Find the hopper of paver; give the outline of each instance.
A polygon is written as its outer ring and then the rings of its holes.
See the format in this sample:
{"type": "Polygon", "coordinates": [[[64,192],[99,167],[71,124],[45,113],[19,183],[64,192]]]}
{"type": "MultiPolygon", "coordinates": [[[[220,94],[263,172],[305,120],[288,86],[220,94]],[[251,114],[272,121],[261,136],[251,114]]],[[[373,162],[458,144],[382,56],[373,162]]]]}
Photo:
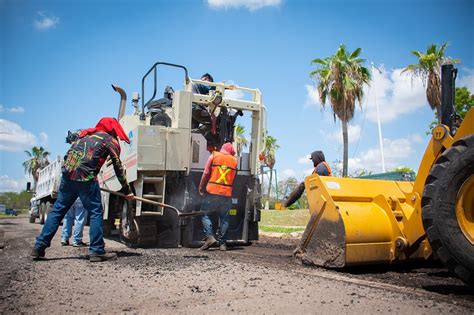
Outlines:
{"type": "Polygon", "coordinates": [[[418,213],[420,199],[413,191],[413,182],[408,182],[362,179],[327,177],[321,177],[317,175],[313,175],[306,178],[305,183],[311,216],[301,240],[294,253],[303,263],[333,268],[341,268],[346,266],[376,263],[387,263],[411,259],[428,259],[432,253],[430,245],[426,239],[420,213],[418,213]]]}

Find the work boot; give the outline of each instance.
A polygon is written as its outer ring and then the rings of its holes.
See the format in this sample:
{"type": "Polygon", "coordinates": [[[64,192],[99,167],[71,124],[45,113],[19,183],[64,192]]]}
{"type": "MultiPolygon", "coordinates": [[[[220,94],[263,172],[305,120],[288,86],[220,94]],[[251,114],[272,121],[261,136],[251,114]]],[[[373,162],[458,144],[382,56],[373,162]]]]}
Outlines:
{"type": "Polygon", "coordinates": [[[204,245],[201,246],[200,250],[206,250],[210,248],[212,246],[217,243],[217,242],[214,236],[212,235],[208,236],[207,235],[204,245]]]}
{"type": "Polygon", "coordinates": [[[227,251],[227,248],[226,243],[222,243],[221,245],[220,243],[219,250],[222,251],[227,251]]]}
{"type": "Polygon", "coordinates": [[[62,240],[61,242],[61,246],[68,246],[69,244],[69,240],[62,240]]]}
{"type": "Polygon", "coordinates": [[[73,247],[84,247],[88,246],[88,244],[83,242],[84,241],[81,241],[77,243],[73,242],[73,247]]]}
{"type": "Polygon", "coordinates": [[[34,247],[33,248],[30,254],[33,258],[33,259],[37,259],[44,258],[45,256],[45,250],[43,249],[40,250],[34,247]]]}
{"type": "Polygon", "coordinates": [[[89,258],[89,261],[92,262],[101,262],[109,260],[113,260],[117,258],[117,254],[115,253],[104,253],[102,254],[91,254],[89,258]]]}

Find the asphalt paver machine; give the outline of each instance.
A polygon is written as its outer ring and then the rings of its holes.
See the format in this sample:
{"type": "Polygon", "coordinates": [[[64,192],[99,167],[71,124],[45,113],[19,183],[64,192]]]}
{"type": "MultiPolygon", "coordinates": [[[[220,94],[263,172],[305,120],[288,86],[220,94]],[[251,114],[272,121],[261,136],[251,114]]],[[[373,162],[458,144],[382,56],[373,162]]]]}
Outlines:
{"type": "MultiPolygon", "coordinates": [[[[118,86],[112,86],[121,96],[118,119],[130,139],[130,144],[121,141],[121,159],[126,170],[126,176],[136,196],[171,205],[184,213],[199,211],[203,198],[198,191],[199,182],[211,150],[219,149],[224,142],[234,142],[234,126],[237,119],[249,118],[251,127],[248,152],[241,153],[238,157],[238,172],[234,183],[228,237],[230,243],[248,244],[258,238],[258,223],[260,219],[261,191],[258,176],[266,131],[266,111],[260,90],[233,85],[190,79],[188,71],[184,66],[157,61],[142,78],[141,96],[135,92],[132,97],[133,114],[125,114],[127,94],[118,86]],[[184,88],[176,91],[171,87],[166,87],[162,98],[157,98],[158,68],[173,67],[184,72],[184,88]],[[227,97],[226,91],[232,90],[248,96],[248,100],[227,97]],[[209,88],[209,94],[193,93],[193,86],[200,84],[209,88]],[[147,91],[146,86],[154,92],[147,91]]],[[[129,246],[146,247],[158,247],[199,246],[204,238],[200,217],[179,218],[175,212],[162,207],[135,200],[129,201],[110,193],[103,192],[105,234],[119,231],[121,240],[129,246]]],[[[111,164],[106,162],[99,175],[99,180],[103,188],[116,191],[121,188],[111,164]]]]}

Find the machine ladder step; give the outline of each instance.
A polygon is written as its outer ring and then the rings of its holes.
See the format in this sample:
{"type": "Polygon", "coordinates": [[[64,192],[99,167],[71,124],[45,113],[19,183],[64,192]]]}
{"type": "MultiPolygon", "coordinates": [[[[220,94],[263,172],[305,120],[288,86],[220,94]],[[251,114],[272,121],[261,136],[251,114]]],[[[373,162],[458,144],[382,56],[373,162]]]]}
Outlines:
{"type": "Polygon", "coordinates": [[[146,183],[160,183],[164,181],[164,177],[162,176],[156,176],[158,177],[150,176],[144,176],[143,178],[143,182],[146,183]]]}

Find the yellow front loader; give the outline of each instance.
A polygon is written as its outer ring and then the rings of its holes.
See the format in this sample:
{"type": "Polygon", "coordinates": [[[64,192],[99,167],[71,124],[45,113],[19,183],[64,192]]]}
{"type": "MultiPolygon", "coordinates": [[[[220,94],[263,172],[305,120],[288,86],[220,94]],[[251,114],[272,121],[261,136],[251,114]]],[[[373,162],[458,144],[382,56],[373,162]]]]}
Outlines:
{"type": "Polygon", "coordinates": [[[304,263],[333,268],[341,268],[346,266],[375,263],[394,263],[409,260],[438,258],[464,281],[470,284],[474,284],[474,107],[470,110],[457,130],[452,111],[455,70],[451,65],[442,67],[443,99],[442,123],[433,129],[432,138],[425,152],[419,168],[415,182],[408,182],[362,179],[327,177],[312,175],[305,179],[305,183],[311,216],[301,240],[293,254],[304,263]]]}

